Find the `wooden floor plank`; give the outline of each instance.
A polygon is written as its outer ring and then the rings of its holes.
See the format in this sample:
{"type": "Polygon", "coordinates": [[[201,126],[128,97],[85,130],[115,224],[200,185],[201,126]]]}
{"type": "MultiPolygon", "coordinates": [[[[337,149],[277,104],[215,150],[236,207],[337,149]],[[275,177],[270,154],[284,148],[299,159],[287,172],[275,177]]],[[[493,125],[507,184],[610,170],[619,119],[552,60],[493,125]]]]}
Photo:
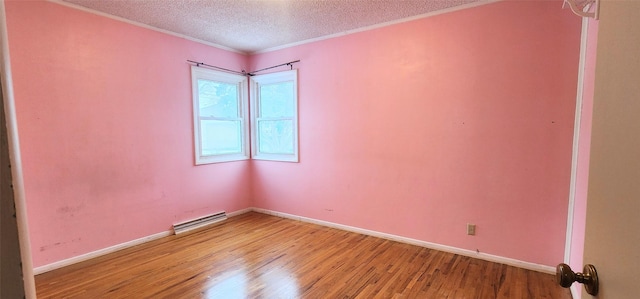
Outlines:
{"type": "Polygon", "coordinates": [[[231,218],[215,226],[185,235],[168,237],[36,276],[37,298],[457,298],[506,298],[571,298],[570,293],[555,283],[554,276],[397,242],[252,212],[231,218]]]}

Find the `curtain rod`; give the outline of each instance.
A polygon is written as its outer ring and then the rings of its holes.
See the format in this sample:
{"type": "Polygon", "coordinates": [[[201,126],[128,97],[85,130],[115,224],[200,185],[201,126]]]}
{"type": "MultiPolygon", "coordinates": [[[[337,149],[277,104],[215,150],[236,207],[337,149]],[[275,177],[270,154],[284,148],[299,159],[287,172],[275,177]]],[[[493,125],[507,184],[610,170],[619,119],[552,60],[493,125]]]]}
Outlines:
{"type": "Polygon", "coordinates": [[[194,64],[198,67],[204,66],[206,67],[215,69],[231,73],[245,76],[250,75],[243,70],[241,72],[228,69],[216,66],[210,65],[205,63],[189,60],[186,61],[192,64],[194,64]]]}
{"type": "Polygon", "coordinates": [[[269,67],[254,71],[250,72],[249,75],[251,76],[255,75],[255,73],[271,69],[278,67],[284,66],[287,65],[291,67],[292,70],[292,68],[294,63],[300,62],[300,60],[295,60],[297,61],[293,61],[281,64],[274,66],[269,67]]]}
{"type": "Polygon", "coordinates": [[[292,70],[294,62],[295,63],[300,62],[300,60],[291,61],[289,62],[265,68],[250,72],[246,72],[245,70],[240,71],[236,71],[216,66],[207,64],[206,63],[189,60],[186,61],[189,63],[194,64],[198,67],[202,66],[219,70],[227,72],[245,76],[255,76],[255,73],[283,66],[290,66],[292,70]]]}

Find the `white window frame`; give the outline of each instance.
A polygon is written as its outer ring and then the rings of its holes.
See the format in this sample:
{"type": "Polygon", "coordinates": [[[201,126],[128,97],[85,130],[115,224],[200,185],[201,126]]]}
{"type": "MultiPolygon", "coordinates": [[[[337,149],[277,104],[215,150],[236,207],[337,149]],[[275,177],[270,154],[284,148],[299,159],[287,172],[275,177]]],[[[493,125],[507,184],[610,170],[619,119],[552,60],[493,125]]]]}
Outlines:
{"type": "Polygon", "coordinates": [[[192,93],[193,103],[194,138],[195,165],[233,161],[246,160],[250,159],[248,147],[249,143],[248,106],[247,78],[243,76],[231,74],[195,66],[191,66],[192,93]],[[238,93],[238,118],[223,118],[201,117],[199,111],[199,101],[198,80],[201,79],[237,85],[238,93]],[[241,153],[236,153],[209,155],[202,155],[201,144],[201,120],[208,120],[215,120],[240,121],[241,133],[241,153]]]}
{"type": "Polygon", "coordinates": [[[251,117],[251,137],[252,159],[289,162],[299,162],[299,147],[298,124],[298,90],[297,69],[288,71],[252,76],[250,81],[251,117]],[[291,117],[267,118],[262,118],[259,110],[260,92],[260,85],[277,83],[293,81],[293,106],[294,115],[291,117]],[[293,154],[264,153],[259,151],[259,144],[260,138],[258,128],[258,123],[263,120],[292,120],[293,126],[293,143],[294,147],[293,154]]]}

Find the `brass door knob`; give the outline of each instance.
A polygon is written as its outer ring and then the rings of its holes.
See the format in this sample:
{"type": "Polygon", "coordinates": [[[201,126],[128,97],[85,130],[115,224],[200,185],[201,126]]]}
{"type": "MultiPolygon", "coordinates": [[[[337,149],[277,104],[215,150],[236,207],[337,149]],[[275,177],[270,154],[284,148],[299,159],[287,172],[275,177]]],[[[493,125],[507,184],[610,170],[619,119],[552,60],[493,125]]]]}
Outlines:
{"type": "Polygon", "coordinates": [[[588,294],[595,296],[598,292],[598,278],[596,270],[594,266],[590,264],[585,265],[582,273],[577,273],[573,272],[571,268],[567,264],[561,263],[556,268],[556,275],[557,281],[561,287],[567,288],[571,286],[576,281],[583,284],[588,294]]]}

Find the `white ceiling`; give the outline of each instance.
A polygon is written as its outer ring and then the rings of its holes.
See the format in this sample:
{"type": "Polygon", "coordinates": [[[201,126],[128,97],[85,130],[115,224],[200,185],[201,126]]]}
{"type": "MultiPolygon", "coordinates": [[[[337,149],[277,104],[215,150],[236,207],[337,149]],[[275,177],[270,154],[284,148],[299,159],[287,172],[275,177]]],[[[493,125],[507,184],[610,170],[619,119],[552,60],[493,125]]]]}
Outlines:
{"type": "Polygon", "coordinates": [[[200,40],[244,53],[250,53],[355,30],[362,28],[422,15],[456,7],[488,2],[485,0],[62,0],[67,2],[97,11],[200,40]]]}

